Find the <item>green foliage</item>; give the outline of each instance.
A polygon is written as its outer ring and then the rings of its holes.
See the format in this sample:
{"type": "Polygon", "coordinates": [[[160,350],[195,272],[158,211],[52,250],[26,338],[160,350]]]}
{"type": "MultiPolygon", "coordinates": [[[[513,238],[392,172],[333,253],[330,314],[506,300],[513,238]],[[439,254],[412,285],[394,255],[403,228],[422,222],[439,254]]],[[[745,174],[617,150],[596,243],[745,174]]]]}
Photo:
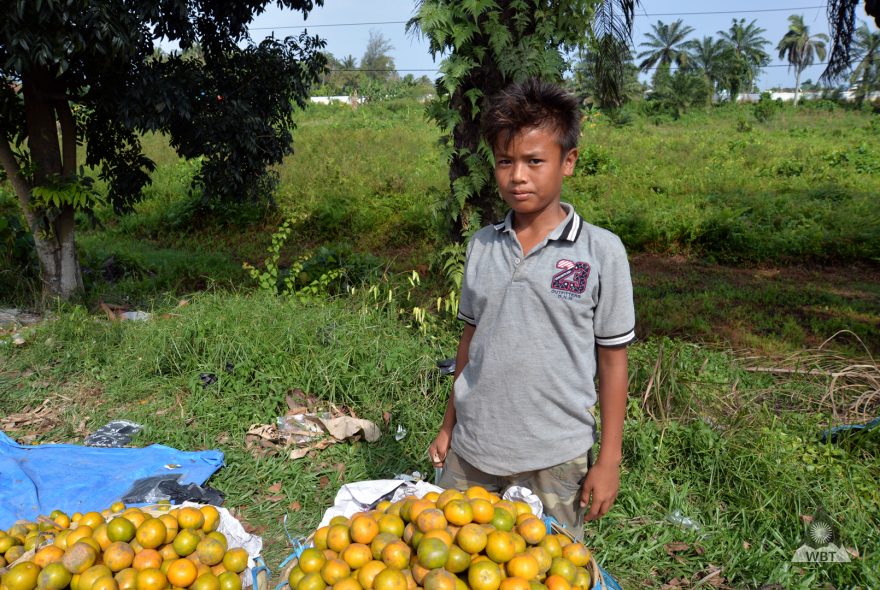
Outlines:
{"type": "Polygon", "coordinates": [[[761,123],[765,123],[774,117],[781,109],[783,104],[781,99],[773,100],[769,92],[762,92],[759,101],[753,105],[753,113],[756,120],[761,123]]]}
{"type": "Polygon", "coordinates": [[[67,181],[58,178],[54,183],[41,186],[35,186],[31,191],[32,199],[31,203],[34,211],[45,210],[53,208],[59,209],[66,205],[71,206],[76,210],[89,210],[102,203],[102,195],[95,190],[93,178],[81,175],[71,181],[67,181]]]}
{"type": "MultiPolygon", "coordinates": [[[[494,218],[500,213],[494,187],[490,180],[492,176],[491,146],[486,146],[480,138],[479,121],[483,101],[510,83],[532,77],[560,80],[566,66],[562,51],[583,45],[592,30],[596,7],[601,3],[595,0],[573,0],[548,4],[535,0],[486,0],[464,3],[453,0],[422,0],[407,27],[417,30],[427,38],[432,55],[444,55],[436,88],[437,96],[428,109],[429,115],[441,129],[443,143],[449,147],[450,175],[450,197],[447,201],[445,216],[454,221],[454,237],[459,240],[483,221],[494,218]]],[[[620,2],[630,22],[633,10],[633,2],[620,2]]]]}

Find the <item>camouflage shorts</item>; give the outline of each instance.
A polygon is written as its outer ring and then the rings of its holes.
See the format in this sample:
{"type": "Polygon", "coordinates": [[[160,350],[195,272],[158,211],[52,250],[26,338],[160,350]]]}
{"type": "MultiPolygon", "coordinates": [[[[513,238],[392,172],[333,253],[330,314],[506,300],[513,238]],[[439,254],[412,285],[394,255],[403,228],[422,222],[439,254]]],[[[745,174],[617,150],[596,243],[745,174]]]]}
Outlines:
{"type": "Polygon", "coordinates": [[[472,485],[479,485],[492,492],[501,493],[507,488],[514,485],[526,487],[533,491],[543,503],[545,513],[553,516],[569,531],[579,539],[583,540],[584,530],[584,509],[580,507],[581,488],[585,477],[592,463],[592,451],[570,461],[544,469],[520,473],[508,476],[497,476],[484,473],[460,457],[450,447],[438,485],[444,488],[455,488],[463,490],[472,485]]]}

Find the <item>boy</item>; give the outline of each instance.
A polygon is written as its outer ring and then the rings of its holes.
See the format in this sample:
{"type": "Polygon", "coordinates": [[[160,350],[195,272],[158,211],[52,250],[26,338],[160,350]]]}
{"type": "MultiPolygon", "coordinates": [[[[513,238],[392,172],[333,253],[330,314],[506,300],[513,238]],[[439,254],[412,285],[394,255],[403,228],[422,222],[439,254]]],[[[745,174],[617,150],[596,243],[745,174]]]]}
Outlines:
{"type": "Polygon", "coordinates": [[[458,317],[465,322],[457,353],[454,385],[440,430],[428,451],[435,467],[445,467],[438,485],[462,489],[475,484],[497,492],[513,484],[528,487],[542,500],[545,510],[579,538],[583,537],[583,522],[606,514],[618,493],[622,435],[627,393],[627,345],[634,340],[634,312],[628,263],[623,245],[615,234],[584,222],[569,205],[560,201],[563,178],[574,173],[581,112],[576,98],[554,85],[531,79],[511,86],[491,100],[482,117],[483,136],[493,148],[496,178],[501,196],[511,209],[504,221],[480,229],[469,242],[458,317]],[[597,399],[594,377],[599,376],[598,400],[601,404],[601,445],[598,459],[591,461],[596,423],[591,411],[597,399]]]}

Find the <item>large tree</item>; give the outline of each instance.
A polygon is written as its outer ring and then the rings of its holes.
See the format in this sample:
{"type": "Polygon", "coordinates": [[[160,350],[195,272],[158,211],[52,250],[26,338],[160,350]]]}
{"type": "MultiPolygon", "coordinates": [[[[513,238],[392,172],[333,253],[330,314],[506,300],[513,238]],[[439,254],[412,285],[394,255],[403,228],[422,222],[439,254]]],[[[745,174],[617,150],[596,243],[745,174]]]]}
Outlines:
{"type": "Polygon", "coordinates": [[[641,70],[646,71],[656,67],[670,67],[673,63],[680,67],[687,64],[688,54],[685,50],[686,38],[695,30],[691,27],[683,24],[683,20],[679,19],[670,24],[659,21],[652,26],[653,32],[646,33],[647,41],[640,44],[640,47],[647,47],[645,51],[639,53],[637,57],[642,60],[638,65],[641,70]]]}
{"type": "Polygon", "coordinates": [[[370,30],[368,42],[363,56],[361,60],[360,68],[367,77],[375,80],[386,81],[396,75],[394,60],[389,54],[394,48],[390,41],[382,35],[382,33],[376,30],[370,30]]]}
{"type": "MultiPolygon", "coordinates": [[[[120,212],[136,202],[155,165],[142,152],[138,135],[149,130],[168,133],[173,147],[185,158],[204,156],[198,181],[207,198],[257,199],[272,185],[266,167],[291,152],[292,101],[305,105],[309,84],[316,79],[324,63],[321,40],[303,34],[297,39],[268,39],[257,45],[248,42],[247,26],[269,1],[221,2],[214,0],[160,0],[133,2],[124,0],[4,0],[0,5],[0,163],[14,189],[33,238],[41,267],[44,298],[69,298],[83,288],[74,235],[76,210],[94,207],[97,198],[77,159],[77,145],[86,145],[85,164],[97,170],[109,188],[106,199],[120,212]],[[178,43],[184,52],[164,55],[157,52],[156,40],[163,38],[178,43]],[[200,52],[185,52],[198,45],[200,52]]],[[[278,0],[279,5],[306,13],[324,0],[278,0]]]]}
{"type": "Polygon", "coordinates": [[[804,69],[813,64],[817,55],[820,61],[825,59],[826,53],[826,44],[829,40],[828,35],[821,33],[811,36],[809,28],[804,22],[802,15],[789,15],[789,29],[780,41],[777,47],[780,59],[786,58],[790,67],[795,69],[795,95],[794,104],[798,105],[800,94],[800,78],[804,69]]]}
{"type": "Polygon", "coordinates": [[[699,71],[703,76],[707,86],[711,90],[707,94],[707,101],[711,102],[716,93],[720,90],[723,82],[729,75],[730,52],[725,42],[719,39],[704,36],[701,40],[693,39],[683,45],[688,52],[688,68],[695,71],[699,71]]]}
{"type": "Polygon", "coordinates": [[[451,236],[457,240],[500,213],[500,202],[492,181],[492,153],[480,136],[479,117],[484,100],[511,82],[534,76],[558,81],[567,67],[564,53],[584,45],[587,40],[596,37],[596,17],[611,18],[623,24],[612,29],[629,33],[637,0],[490,0],[463,2],[459,0],[419,0],[415,15],[407,25],[408,29],[420,31],[428,40],[432,56],[445,55],[440,67],[441,74],[435,84],[437,95],[429,107],[429,113],[442,129],[449,160],[450,198],[447,204],[447,214],[452,221],[451,236]]]}
{"type": "Polygon", "coordinates": [[[769,55],[764,51],[764,47],[771,42],[762,36],[766,30],[757,26],[755,19],[746,25],[745,19],[733,19],[731,26],[727,31],[718,31],[719,36],[727,43],[731,51],[731,57],[730,70],[732,74],[729,80],[731,88],[731,100],[735,100],[735,93],[744,86],[747,92],[752,92],[755,80],[761,69],[769,63],[770,59],[769,55]]]}

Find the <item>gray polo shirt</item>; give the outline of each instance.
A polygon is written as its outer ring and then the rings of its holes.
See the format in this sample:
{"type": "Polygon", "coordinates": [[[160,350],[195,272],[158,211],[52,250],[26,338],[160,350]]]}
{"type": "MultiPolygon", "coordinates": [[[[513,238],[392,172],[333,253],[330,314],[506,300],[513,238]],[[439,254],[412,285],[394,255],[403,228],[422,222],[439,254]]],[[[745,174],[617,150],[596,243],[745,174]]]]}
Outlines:
{"type": "Polygon", "coordinates": [[[509,213],[503,222],[480,229],[469,242],[458,317],[476,327],[469,349],[468,362],[454,384],[457,421],[451,444],[460,456],[487,474],[506,475],[550,467],[582,455],[594,444],[596,423],[592,411],[596,401],[596,346],[620,347],[633,341],[635,320],[630,273],[625,248],[616,234],[584,222],[569,204],[562,204],[568,216],[539,244],[524,257],[509,213]]]}

